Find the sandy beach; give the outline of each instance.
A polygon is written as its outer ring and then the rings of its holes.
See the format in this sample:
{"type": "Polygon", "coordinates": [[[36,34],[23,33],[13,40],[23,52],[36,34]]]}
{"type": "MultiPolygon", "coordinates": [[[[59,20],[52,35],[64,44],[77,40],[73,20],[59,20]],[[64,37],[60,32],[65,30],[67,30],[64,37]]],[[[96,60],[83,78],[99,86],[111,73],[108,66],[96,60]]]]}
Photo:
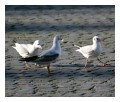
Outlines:
{"type": "Polygon", "coordinates": [[[115,97],[115,6],[87,6],[82,6],[6,6],[5,13],[5,96],[8,97],[115,97]],[[40,39],[45,43],[43,47],[44,50],[50,48],[52,45],[53,38],[56,34],[60,34],[63,37],[64,41],[61,45],[62,49],[62,54],[56,62],[51,64],[51,76],[48,76],[47,70],[43,67],[36,67],[33,63],[29,63],[30,68],[26,69],[23,62],[18,61],[19,57],[18,52],[10,46],[13,44],[13,40],[15,40],[19,43],[33,43],[36,39],[40,39]],[[94,35],[98,35],[105,40],[102,42],[103,52],[99,57],[103,60],[101,61],[107,62],[110,66],[103,66],[95,59],[90,59],[88,65],[87,71],[84,70],[85,58],[79,53],[74,51],[78,48],[72,46],[76,44],[80,46],[84,46],[92,43],[92,39],[94,35]]]}

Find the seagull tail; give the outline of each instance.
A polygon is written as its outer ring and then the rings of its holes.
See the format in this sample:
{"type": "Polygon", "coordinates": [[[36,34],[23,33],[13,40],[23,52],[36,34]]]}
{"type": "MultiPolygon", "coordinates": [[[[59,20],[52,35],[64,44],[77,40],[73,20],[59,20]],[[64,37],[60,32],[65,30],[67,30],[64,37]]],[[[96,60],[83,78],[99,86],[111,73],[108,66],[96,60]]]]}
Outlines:
{"type": "Polygon", "coordinates": [[[79,46],[74,44],[73,46],[77,47],[78,48],[82,48],[79,46]]]}
{"type": "Polygon", "coordinates": [[[16,44],[11,44],[11,47],[15,49],[16,49],[16,44]]]}

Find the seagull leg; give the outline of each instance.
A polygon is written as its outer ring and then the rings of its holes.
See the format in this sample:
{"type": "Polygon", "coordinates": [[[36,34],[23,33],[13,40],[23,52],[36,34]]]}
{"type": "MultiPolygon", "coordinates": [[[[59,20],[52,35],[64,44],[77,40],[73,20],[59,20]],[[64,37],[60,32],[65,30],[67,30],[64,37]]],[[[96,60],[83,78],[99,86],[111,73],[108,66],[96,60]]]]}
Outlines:
{"type": "Polygon", "coordinates": [[[29,68],[29,66],[25,60],[25,68],[29,68]]]}
{"type": "Polygon", "coordinates": [[[103,66],[106,66],[111,65],[103,62],[97,57],[97,60],[101,63],[102,63],[103,66]]]}
{"type": "Polygon", "coordinates": [[[48,74],[50,75],[50,65],[47,65],[48,74]]]}
{"type": "Polygon", "coordinates": [[[88,59],[86,59],[85,67],[83,68],[87,68],[87,65],[88,59]]]}

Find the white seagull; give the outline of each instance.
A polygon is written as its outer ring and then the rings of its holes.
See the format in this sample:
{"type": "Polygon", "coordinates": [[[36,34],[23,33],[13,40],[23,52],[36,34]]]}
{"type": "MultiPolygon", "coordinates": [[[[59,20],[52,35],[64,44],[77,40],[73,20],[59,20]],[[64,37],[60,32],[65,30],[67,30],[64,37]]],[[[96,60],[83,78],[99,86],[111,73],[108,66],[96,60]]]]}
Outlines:
{"type": "MultiPolygon", "coordinates": [[[[15,43],[15,46],[11,46],[15,49],[16,49],[16,50],[22,58],[27,58],[35,56],[39,53],[40,49],[42,49],[43,42],[42,44],[41,40],[36,40],[36,42],[35,40],[33,44],[23,44],[15,43]]],[[[27,63],[25,61],[25,66],[28,67],[29,67],[27,63]]]]}
{"type": "Polygon", "coordinates": [[[23,44],[15,43],[15,46],[11,46],[15,49],[16,49],[16,50],[22,58],[28,58],[34,56],[38,54],[39,49],[43,49],[42,48],[40,40],[36,40],[33,44],[23,44]]]}
{"type": "Polygon", "coordinates": [[[77,45],[75,45],[73,46],[80,48],[76,50],[74,50],[79,52],[86,58],[85,69],[87,66],[88,58],[93,58],[97,57],[97,60],[103,64],[105,66],[106,65],[108,64],[106,64],[99,59],[98,57],[101,53],[102,51],[101,42],[100,44],[101,39],[97,36],[94,36],[93,39],[93,44],[91,45],[89,45],[81,47],[77,45]]]}
{"type": "Polygon", "coordinates": [[[47,66],[48,73],[50,76],[50,66],[51,62],[54,62],[61,54],[61,47],[60,43],[62,39],[60,35],[56,35],[53,40],[53,44],[51,48],[42,52],[36,56],[31,57],[27,58],[23,58],[19,60],[21,61],[34,62],[38,64],[45,65],[47,66]]]}

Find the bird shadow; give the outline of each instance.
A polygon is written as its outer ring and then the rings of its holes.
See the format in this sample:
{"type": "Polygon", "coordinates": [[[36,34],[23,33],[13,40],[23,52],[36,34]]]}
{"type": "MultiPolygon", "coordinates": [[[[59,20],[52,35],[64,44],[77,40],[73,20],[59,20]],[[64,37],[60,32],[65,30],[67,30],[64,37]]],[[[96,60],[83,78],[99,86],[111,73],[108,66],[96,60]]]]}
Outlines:
{"type": "Polygon", "coordinates": [[[56,64],[58,65],[52,65],[51,68],[51,74],[49,75],[48,76],[47,69],[36,68],[24,69],[20,68],[22,69],[17,69],[17,68],[12,69],[12,68],[9,70],[6,69],[5,72],[5,78],[8,79],[16,80],[22,77],[23,78],[29,79],[40,78],[52,78],[50,77],[57,78],[70,78],[85,77],[112,77],[110,76],[114,77],[115,75],[115,71],[114,66],[109,66],[105,67],[99,66],[93,67],[93,65],[89,65],[85,70],[84,65],[80,64],[70,64],[72,65],[66,64],[62,65],[56,64]]]}
{"type": "MultiPolygon", "coordinates": [[[[63,65],[59,64],[55,64],[57,65],[53,65],[51,66],[58,67],[84,67],[86,65],[82,64],[61,64],[63,65]]],[[[109,65],[105,66],[99,65],[94,66],[93,64],[89,64],[89,65],[86,66],[89,67],[97,67],[95,68],[100,67],[116,67],[113,65],[109,65]]]]}

